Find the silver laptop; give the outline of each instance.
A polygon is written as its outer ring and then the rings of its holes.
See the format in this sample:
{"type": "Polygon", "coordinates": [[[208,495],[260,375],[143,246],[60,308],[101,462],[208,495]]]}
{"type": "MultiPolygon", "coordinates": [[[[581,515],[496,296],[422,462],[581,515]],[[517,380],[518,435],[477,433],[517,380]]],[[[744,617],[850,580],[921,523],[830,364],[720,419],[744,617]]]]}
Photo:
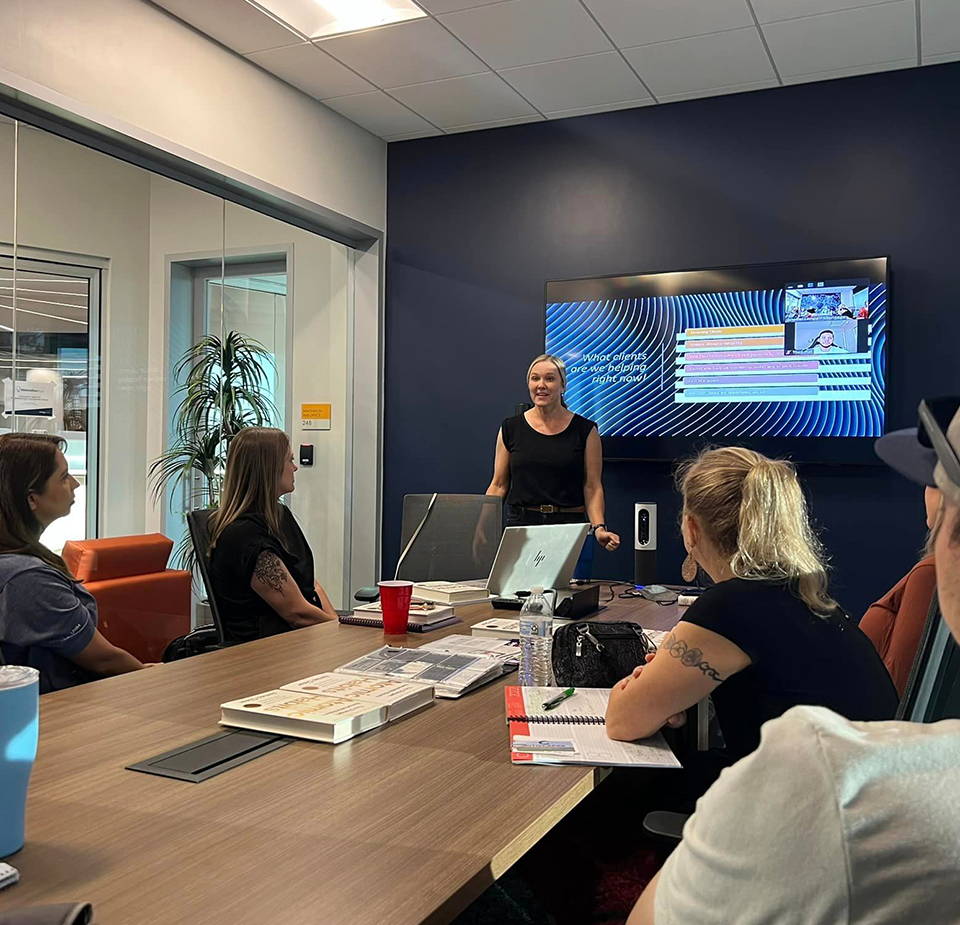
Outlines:
{"type": "Polygon", "coordinates": [[[588,523],[545,525],[519,527],[509,527],[504,530],[491,572],[486,582],[487,591],[501,597],[514,597],[518,591],[528,591],[533,586],[542,586],[546,589],[566,590],[568,586],[590,528],[588,523]]]}

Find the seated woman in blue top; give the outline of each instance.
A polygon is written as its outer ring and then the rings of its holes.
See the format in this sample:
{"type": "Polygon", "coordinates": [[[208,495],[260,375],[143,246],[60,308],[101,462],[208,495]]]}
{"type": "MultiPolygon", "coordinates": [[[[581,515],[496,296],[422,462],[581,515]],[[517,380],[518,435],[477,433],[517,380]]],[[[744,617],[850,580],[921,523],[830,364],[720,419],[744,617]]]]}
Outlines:
{"type": "Polygon", "coordinates": [[[825,706],[853,721],[892,720],[898,704],[897,693],[873,644],[829,594],[823,553],[809,523],[806,503],[793,466],[736,446],[707,450],[679,471],[678,484],[683,499],[682,532],[685,548],[715,583],[689,607],[650,663],[616,685],[610,696],[605,729],[613,739],[630,740],[649,736],[665,725],[682,725],[685,710],[710,694],[727,747],[712,761],[700,761],[714,772],[757,749],[762,724],[799,705],[825,706]]]}
{"type": "Polygon", "coordinates": [[[146,667],[132,655],[108,642],[97,629],[97,604],[91,595],[70,573],[62,558],[39,543],[42,532],[54,521],[69,514],[78,482],[71,476],[63,453],[64,439],[47,434],[11,433],[0,436],[0,653],[6,663],[30,666],[39,670],[41,695],[98,678],[138,670],[146,667]]]}

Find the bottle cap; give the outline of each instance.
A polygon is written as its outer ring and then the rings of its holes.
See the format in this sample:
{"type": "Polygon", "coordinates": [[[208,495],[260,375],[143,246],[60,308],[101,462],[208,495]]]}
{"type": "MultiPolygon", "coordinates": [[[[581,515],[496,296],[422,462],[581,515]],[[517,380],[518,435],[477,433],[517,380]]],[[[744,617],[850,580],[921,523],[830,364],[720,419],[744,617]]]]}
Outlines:
{"type": "Polygon", "coordinates": [[[544,594],[544,586],[532,586],[530,589],[530,595],[539,594],[544,594]]]}

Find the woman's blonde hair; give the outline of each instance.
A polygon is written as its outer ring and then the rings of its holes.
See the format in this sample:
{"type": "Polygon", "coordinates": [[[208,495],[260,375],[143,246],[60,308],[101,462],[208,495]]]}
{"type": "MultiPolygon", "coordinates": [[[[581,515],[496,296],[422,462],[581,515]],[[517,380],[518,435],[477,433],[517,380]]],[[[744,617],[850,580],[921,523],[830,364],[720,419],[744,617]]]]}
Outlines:
{"type": "Polygon", "coordinates": [[[280,478],[290,452],[290,440],[284,432],[275,428],[249,427],[241,431],[230,444],[219,508],[210,517],[210,550],[231,523],[247,513],[264,516],[270,534],[283,544],[281,532],[280,478]]]}
{"type": "Polygon", "coordinates": [[[828,583],[825,553],[810,524],[807,505],[793,465],[787,461],[770,459],[754,451],[739,447],[724,447],[705,450],[679,468],[677,486],[683,498],[684,513],[694,515],[709,539],[727,562],[735,577],[751,580],[779,580],[788,582],[801,600],[816,614],[826,616],[836,609],[837,603],[827,592],[828,583]]]}
{"type": "Polygon", "coordinates": [[[567,380],[566,365],[562,359],[554,355],[544,353],[538,356],[530,363],[526,376],[526,381],[528,384],[534,367],[541,362],[549,362],[553,364],[557,370],[561,383],[561,405],[566,408],[566,403],[563,396],[567,387],[567,380]]]}

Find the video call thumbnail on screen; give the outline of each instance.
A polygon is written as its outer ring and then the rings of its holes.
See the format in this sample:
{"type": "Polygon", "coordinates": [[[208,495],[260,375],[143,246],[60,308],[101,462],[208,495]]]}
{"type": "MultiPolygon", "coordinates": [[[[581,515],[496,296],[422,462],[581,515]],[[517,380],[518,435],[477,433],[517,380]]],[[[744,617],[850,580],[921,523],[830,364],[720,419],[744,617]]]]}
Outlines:
{"type": "Polygon", "coordinates": [[[884,430],[887,265],[886,257],[857,260],[785,264],[549,282],[546,286],[546,350],[563,358],[568,371],[567,405],[573,410],[597,422],[602,436],[627,437],[707,436],[712,437],[763,436],[876,437],[884,430]]]}

